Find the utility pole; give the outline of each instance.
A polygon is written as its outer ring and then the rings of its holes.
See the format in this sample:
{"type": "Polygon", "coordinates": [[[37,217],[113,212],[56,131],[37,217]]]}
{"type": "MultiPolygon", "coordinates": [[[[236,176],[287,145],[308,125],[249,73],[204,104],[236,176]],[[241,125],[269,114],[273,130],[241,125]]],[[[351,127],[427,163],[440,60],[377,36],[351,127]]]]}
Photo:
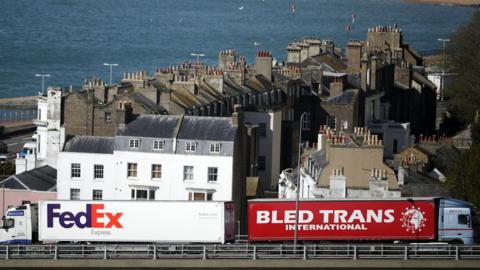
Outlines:
{"type": "Polygon", "coordinates": [[[298,170],[296,190],[295,211],[295,220],[294,241],[294,253],[296,253],[297,244],[298,236],[299,208],[299,200],[300,184],[301,172],[300,168],[301,158],[301,144],[302,134],[303,124],[303,120],[305,113],[304,111],[301,115],[300,119],[299,130],[299,139],[298,148],[299,146],[298,155],[298,159],[297,164],[298,170]]]}
{"type": "Polygon", "coordinates": [[[49,77],[52,75],[48,74],[35,74],[36,77],[42,77],[42,96],[44,93],[45,77],[49,77]]]}
{"type": "Polygon", "coordinates": [[[440,87],[440,100],[443,101],[444,93],[444,89],[445,65],[445,58],[446,58],[445,54],[446,42],[450,42],[450,39],[443,39],[439,38],[438,41],[443,43],[443,52],[442,63],[443,61],[442,67],[442,71],[440,87]]]}
{"type": "Polygon", "coordinates": [[[113,66],[118,66],[118,64],[114,64],[104,63],[104,66],[109,66],[110,68],[110,77],[109,86],[113,85],[112,84],[112,70],[113,66]]]}
{"type": "Polygon", "coordinates": [[[199,57],[203,57],[206,55],[202,53],[191,53],[191,56],[196,56],[196,62],[198,65],[199,61],[199,57]]]}

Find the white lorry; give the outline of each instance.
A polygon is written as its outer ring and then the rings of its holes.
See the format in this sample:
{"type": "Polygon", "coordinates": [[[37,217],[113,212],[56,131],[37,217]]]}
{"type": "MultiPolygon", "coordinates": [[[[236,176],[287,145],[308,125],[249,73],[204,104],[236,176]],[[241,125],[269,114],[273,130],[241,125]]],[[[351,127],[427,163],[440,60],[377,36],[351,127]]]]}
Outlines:
{"type": "Polygon", "coordinates": [[[0,244],[27,244],[38,241],[46,243],[61,242],[153,242],[173,243],[177,242],[188,243],[222,243],[233,241],[235,236],[234,207],[233,202],[191,201],[41,201],[38,205],[30,204],[8,209],[3,219],[3,226],[0,230],[0,244]]]}

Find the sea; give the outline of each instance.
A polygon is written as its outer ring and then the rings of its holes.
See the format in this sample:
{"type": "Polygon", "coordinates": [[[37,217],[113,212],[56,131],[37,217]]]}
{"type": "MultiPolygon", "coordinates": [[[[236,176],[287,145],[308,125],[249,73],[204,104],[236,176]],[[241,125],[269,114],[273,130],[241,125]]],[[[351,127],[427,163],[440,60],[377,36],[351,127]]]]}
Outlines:
{"type": "Polygon", "coordinates": [[[98,76],[108,83],[110,70],[104,63],[119,64],[113,68],[113,81],[118,83],[124,72],[134,72],[138,70],[146,70],[153,73],[156,68],[197,60],[192,54],[204,54],[199,59],[209,65],[217,65],[218,51],[232,48],[240,55],[246,56],[248,62],[253,63],[256,50],[270,50],[279,62],[286,58],[286,47],[288,43],[304,36],[317,36],[323,39],[333,39],[340,48],[350,39],[365,39],[368,27],[397,24],[404,31],[404,40],[421,53],[433,53],[442,47],[437,38],[448,38],[463,24],[469,20],[476,8],[412,3],[399,0],[2,0],[0,11],[0,98],[35,95],[42,89],[42,79],[35,74],[49,74],[45,81],[45,88],[52,85],[64,87],[72,85],[75,90],[80,87],[84,79],[98,76]]]}

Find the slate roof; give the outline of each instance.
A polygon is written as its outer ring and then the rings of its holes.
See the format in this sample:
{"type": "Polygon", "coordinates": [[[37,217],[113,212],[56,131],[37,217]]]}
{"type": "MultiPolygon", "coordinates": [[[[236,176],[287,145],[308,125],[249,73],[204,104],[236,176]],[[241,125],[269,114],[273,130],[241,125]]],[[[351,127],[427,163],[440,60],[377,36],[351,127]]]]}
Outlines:
{"type": "MultiPolygon", "coordinates": [[[[174,138],[176,135],[179,126],[182,120],[182,116],[166,115],[142,115],[127,125],[123,128],[119,130],[118,135],[123,136],[151,137],[156,138],[174,138]]],[[[113,150],[113,143],[112,145],[112,152],[113,150]]]]}
{"type": "Polygon", "coordinates": [[[183,139],[221,141],[234,141],[237,127],[233,126],[231,118],[217,117],[209,117],[189,116],[185,116],[182,123],[178,136],[178,139],[183,139]]]}
{"type": "Polygon", "coordinates": [[[16,189],[38,191],[56,191],[57,174],[57,170],[47,165],[41,167],[15,175],[13,175],[0,182],[0,186],[10,189],[16,189]]]}
{"type": "Polygon", "coordinates": [[[358,93],[358,90],[352,89],[348,89],[350,90],[345,90],[345,91],[333,97],[328,98],[326,101],[326,103],[342,105],[345,105],[350,104],[354,102],[356,97],[358,93]]]}
{"type": "Polygon", "coordinates": [[[112,137],[83,136],[76,136],[72,138],[72,139],[65,143],[64,150],[66,152],[71,152],[92,153],[97,153],[112,154],[114,149],[114,138],[112,137]]]}

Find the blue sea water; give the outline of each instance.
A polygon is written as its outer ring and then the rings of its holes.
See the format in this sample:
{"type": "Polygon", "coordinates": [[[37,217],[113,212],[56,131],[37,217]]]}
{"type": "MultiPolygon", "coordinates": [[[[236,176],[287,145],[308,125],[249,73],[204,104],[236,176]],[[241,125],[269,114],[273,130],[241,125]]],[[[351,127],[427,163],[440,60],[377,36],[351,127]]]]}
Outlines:
{"type": "Polygon", "coordinates": [[[436,38],[447,38],[461,25],[467,22],[475,8],[408,3],[398,0],[1,0],[0,5],[0,98],[35,94],[41,90],[41,78],[35,77],[36,73],[51,74],[45,85],[80,86],[84,78],[98,75],[108,82],[109,70],[103,63],[119,63],[114,69],[114,81],[119,81],[122,73],[145,69],[153,72],[154,68],[178,63],[188,60],[194,60],[190,53],[204,53],[207,64],[216,64],[217,52],[223,49],[233,49],[246,56],[248,62],[253,62],[255,50],[254,42],[261,43],[260,49],[271,50],[278,60],[286,58],[285,48],[290,41],[308,34],[335,40],[338,45],[343,47],[348,38],[365,39],[367,28],[382,24],[397,24],[403,29],[405,41],[421,52],[437,50],[440,45],[436,38]],[[356,13],[356,20],[350,33],[345,31],[346,25],[352,23],[352,13],[356,13]],[[292,14],[292,3],[295,3],[295,15],[292,14]]]}

